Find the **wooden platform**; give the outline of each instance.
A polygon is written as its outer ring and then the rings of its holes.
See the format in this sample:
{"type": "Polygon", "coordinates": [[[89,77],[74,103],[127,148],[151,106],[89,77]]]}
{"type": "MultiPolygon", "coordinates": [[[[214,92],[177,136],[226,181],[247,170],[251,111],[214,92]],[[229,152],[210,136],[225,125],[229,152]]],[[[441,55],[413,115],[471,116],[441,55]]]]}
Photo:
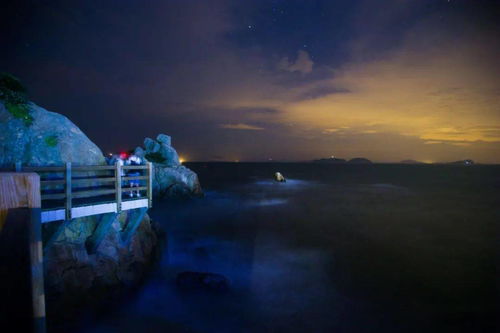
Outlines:
{"type": "MultiPolygon", "coordinates": [[[[91,166],[74,166],[70,163],[60,166],[34,167],[23,167],[20,163],[16,163],[14,169],[18,172],[4,173],[14,179],[16,174],[23,171],[36,172],[42,176],[38,184],[38,188],[34,190],[40,199],[41,193],[41,222],[44,223],[98,215],[110,213],[119,213],[126,210],[148,208],[152,207],[152,165],[149,161],[146,165],[130,165],[124,166],[120,164],[91,166]],[[128,198],[127,193],[140,193],[142,197],[128,198]],[[138,183],[141,185],[133,187],[132,182],[138,183]]],[[[12,182],[11,187],[15,190],[21,187],[12,182]]],[[[3,215],[0,211],[0,229],[3,215]]]]}
{"type": "MultiPolygon", "coordinates": [[[[71,207],[71,218],[77,218],[108,213],[118,213],[119,211],[117,202],[110,202],[108,203],[100,203],[76,207],[71,207]]],[[[46,223],[63,220],[66,218],[66,211],[63,207],[59,209],[43,210],[41,214],[41,222],[46,223]]],[[[121,211],[140,208],[146,208],[149,206],[149,202],[147,198],[137,198],[139,199],[122,201],[121,206],[121,211]]]]}

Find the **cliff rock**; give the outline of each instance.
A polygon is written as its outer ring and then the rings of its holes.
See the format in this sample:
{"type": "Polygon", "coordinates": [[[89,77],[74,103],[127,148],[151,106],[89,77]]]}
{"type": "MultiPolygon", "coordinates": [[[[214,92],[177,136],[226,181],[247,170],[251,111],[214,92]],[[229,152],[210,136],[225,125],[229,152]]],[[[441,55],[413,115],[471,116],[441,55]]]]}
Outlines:
{"type": "MultiPolygon", "coordinates": [[[[44,252],[44,264],[46,287],[47,311],[54,316],[48,317],[61,319],[62,314],[90,301],[98,303],[113,294],[118,294],[125,287],[133,286],[141,280],[153,259],[157,246],[157,233],[146,214],[130,241],[125,244],[121,241],[120,234],[133,212],[129,210],[121,213],[95,251],[89,252],[86,247],[86,242],[96,230],[100,216],[93,216],[43,224],[42,229],[44,252]]],[[[67,161],[77,165],[98,165],[105,164],[105,159],[101,151],[76,125],[63,115],[48,111],[27,100],[24,95],[20,95],[0,84],[0,166],[11,167],[17,162],[30,166],[64,165],[67,161]]]]}
{"type": "Polygon", "coordinates": [[[31,102],[26,104],[26,116],[29,121],[9,111],[4,101],[0,100],[0,166],[11,166],[16,162],[20,162],[24,165],[33,166],[62,165],[67,162],[71,162],[77,165],[98,165],[106,163],[104,157],[100,149],[73,123],[66,117],[60,114],[48,111],[31,102]]]}

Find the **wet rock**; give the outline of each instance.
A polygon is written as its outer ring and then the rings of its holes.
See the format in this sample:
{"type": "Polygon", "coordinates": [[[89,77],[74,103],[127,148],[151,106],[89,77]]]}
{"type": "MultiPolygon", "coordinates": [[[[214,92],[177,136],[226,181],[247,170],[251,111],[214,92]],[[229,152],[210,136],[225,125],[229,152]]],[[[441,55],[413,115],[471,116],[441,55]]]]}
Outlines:
{"type": "Polygon", "coordinates": [[[220,274],[211,273],[203,272],[195,272],[188,271],[177,274],[176,283],[179,288],[185,290],[201,290],[222,291],[226,291],[230,288],[230,283],[228,279],[224,276],[220,274]]]}

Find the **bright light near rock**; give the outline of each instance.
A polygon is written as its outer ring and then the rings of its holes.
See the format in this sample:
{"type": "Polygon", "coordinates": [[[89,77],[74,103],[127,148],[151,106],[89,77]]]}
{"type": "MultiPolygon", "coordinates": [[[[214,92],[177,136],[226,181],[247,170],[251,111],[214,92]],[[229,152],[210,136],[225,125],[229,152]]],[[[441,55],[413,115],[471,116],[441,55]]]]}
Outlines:
{"type": "Polygon", "coordinates": [[[185,159],[181,157],[179,157],[179,161],[181,164],[185,162],[185,159]]]}

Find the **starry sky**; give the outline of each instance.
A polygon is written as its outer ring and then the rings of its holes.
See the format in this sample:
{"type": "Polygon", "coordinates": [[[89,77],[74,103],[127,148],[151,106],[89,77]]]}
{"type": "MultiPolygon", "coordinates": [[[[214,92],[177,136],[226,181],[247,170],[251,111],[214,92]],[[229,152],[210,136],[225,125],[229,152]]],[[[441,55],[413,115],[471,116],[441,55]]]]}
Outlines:
{"type": "Polygon", "coordinates": [[[35,103],[70,117],[105,153],[133,148],[142,143],[144,137],[165,133],[172,136],[173,144],[185,160],[263,161],[267,160],[302,161],[334,155],[343,158],[364,157],[381,162],[394,162],[406,159],[434,162],[471,158],[481,163],[500,163],[500,25],[495,0],[349,0],[155,1],[70,1],[19,1],[5,5],[0,12],[0,71],[12,73],[23,81],[35,103]]]}

